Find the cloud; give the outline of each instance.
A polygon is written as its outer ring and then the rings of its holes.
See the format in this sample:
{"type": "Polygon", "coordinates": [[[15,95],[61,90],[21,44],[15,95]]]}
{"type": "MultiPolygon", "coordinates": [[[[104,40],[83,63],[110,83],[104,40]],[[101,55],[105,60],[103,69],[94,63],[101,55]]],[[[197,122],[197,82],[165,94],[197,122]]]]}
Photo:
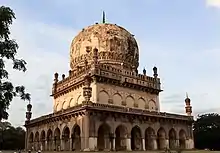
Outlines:
{"type": "Polygon", "coordinates": [[[219,8],[220,10],[220,0],[206,0],[206,5],[209,7],[219,8]]]}
{"type": "MultiPolygon", "coordinates": [[[[56,72],[61,73],[68,73],[69,67],[69,51],[70,43],[73,37],[76,33],[74,29],[60,25],[49,25],[41,22],[28,20],[20,17],[16,20],[11,29],[12,33],[12,38],[17,40],[17,42],[19,45],[18,58],[24,58],[27,62],[27,72],[24,73],[15,71],[12,69],[10,63],[7,63],[7,67],[9,70],[10,76],[10,80],[16,85],[24,85],[27,91],[31,93],[31,102],[33,106],[33,118],[52,112],[53,102],[52,98],[50,96],[52,87],[53,79],[53,74],[56,72]]],[[[9,111],[10,115],[8,120],[15,125],[20,125],[24,124],[26,108],[27,103],[23,102],[19,98],[15,98],[12,102],[9,111]]]]}

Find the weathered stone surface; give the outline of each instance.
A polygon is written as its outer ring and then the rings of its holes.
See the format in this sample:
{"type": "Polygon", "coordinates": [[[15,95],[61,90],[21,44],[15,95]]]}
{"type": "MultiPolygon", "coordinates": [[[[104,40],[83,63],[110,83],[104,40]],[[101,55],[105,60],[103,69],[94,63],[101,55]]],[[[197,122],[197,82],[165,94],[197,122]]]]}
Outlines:
{"type": "Polygon", "coordinates": [[[111,24],[97,24],[93,25],[83,29],[73,40],[71,45],[70,54],[70,65],[72,69],[74,69],[78,66],[82,66],[86,58],[90,64],[92,61],[92,49],[97,48],[98,50],[98,55],[100,64],[101,63],[111,63],[112,65],[119,66],[123,63],[125,68],[133,69],[137,69],[139,60],[139,55],[138,46],[136,41],[133,35],[131,35],[128,31],[121,27],[117,25],[111,24]]]}

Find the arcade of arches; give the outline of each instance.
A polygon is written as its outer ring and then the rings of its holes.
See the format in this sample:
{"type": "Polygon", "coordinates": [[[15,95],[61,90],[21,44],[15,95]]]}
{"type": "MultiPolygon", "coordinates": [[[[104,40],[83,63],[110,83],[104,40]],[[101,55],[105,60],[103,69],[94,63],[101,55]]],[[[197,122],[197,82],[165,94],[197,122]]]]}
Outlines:
{"type": "MultiPolygon", "coordinates": [[[[118,150],[116,151],[127,150],[154,150],[158,149],[159,150],[167,148],[174,149],[178,147],[185,149],[190,149],[190,145],[189,138],[186,130],[177,128],[178,130],[173,128],[166,130],[162,127],[156,130],[152,127],[148,127],[144,129],[136,125],[129,130],[126,125],[121,124],[114,128],[113,128],[106,123],[102,123],[97,130],[95,138],[90,140],[90,145],[94,144],[93,145],[94,150],[99,151],[118,150]]],[[[75,124],[71,130],[67,125],[62,130],[58,127],[54,130],[50,130],[52,129],[38,131],[30,133],[28,137],[28,148],[35,150],[46,150],[51,151],[56,150],[73,151],[82,150],[81,145],[83,143],[81,128],[79,125],[75,124]]]]}

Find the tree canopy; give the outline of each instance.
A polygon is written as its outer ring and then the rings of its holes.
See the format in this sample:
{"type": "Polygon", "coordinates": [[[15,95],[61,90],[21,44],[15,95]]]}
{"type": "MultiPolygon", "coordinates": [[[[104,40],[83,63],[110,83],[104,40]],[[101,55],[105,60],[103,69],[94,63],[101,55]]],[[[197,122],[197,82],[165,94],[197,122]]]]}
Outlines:
{"type": "Polygon", "coordinates": [[[3,150],[11,150],[24,149],[25,145],[25,132],[23,128],[19,127],[14,127],[8,122],[1,122],[0,125],[0,149],[3,150]]]}
{"type": "Polygon", "coordinates": [[[15,18],[15,14],[12,9],[8,8],[10,7],[1,6],[0,9],[0,121],[3,119],[8,119],[8,115],[9,115],[7,111],[10,104],[14,97],[19,97],[23,100],[27,100],[30,101],[30,95],[29,93],[25,93],[25,87],[21,85],[22,86],[14,86],[12,82],[8,79],[9,74],[7,70],[6,71],[5,62],[8,61],[12,61],[13,65],[12,64],[13,69],[25,72],[27,70],[26,67],[26,62],[22,59],[20,59],[16,58],[18,47],[18,45],[15,40],[11,39],[10,38],[10,26],[15,18]]]}
{"type": "Polygon", "coordinates": [[[207,148],[209,149],[220,150],[220,115],[216,113],[211,113],[209,114],[199,115],[193,126],[194,133],[195,147],[198,149],[203,149],[207,148]]]}

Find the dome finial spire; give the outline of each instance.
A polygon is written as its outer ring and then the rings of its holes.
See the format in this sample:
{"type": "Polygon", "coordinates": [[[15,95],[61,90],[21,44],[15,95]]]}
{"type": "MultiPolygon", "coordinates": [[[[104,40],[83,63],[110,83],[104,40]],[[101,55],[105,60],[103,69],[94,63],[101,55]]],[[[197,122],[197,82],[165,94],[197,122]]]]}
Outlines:
{"type": "Polygon", "coordinates": [[[102,19],[102,23],[105,23],[105,12],[103,10],[102,19]]]}

